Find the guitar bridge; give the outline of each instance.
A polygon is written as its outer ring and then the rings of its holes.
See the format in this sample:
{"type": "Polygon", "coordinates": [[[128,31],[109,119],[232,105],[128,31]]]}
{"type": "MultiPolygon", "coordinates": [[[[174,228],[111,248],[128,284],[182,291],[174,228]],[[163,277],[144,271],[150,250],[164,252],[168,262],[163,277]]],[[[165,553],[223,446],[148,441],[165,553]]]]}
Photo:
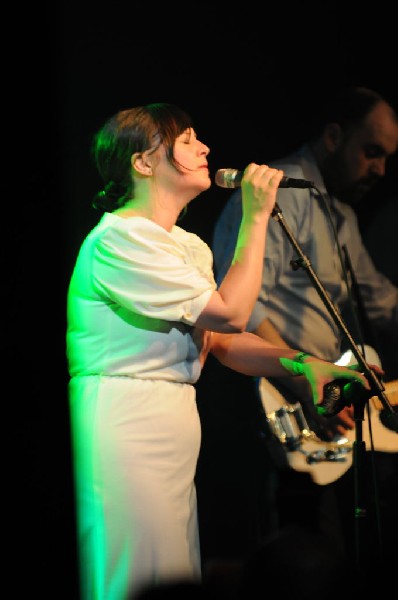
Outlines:
{"type": "Polygon", "coordinates": [[[313,439],[317,436],[310,430],[306,420],[300,403],[289,405],[287,404],[275,411],[267,414],[267,420],[270,425],[273,432],[282,444],[286,445],[288,451],[294,451],[299,449],[302,439],[313,439]]]}

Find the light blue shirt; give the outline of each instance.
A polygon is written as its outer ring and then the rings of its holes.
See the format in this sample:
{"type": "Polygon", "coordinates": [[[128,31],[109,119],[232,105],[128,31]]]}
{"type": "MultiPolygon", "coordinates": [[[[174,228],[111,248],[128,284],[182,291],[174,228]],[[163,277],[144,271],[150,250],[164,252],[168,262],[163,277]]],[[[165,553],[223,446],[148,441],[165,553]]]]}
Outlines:
{"type": "MultiPolygon", "coordinates": [[[[350,206],[339,201],[335,198],[327,199],[325,186],[314,158],[308,146],[303,146],[299,151],[280,161],[275,161],[273,165],[283,169],[286,176],[313,181],[317,189],[278,188],[277,203],[282,212],[284,220],[330,298],[342,315],[348,306],[348,294],[331,224],[325,202],[330,201],[340,246],[346,247],[368,316],[377,329],[386,331],[398,341],[398,290],[384,275],[377,271],[363,243],[359,229],[356,214],[350,206]]],[[[247,328],[251,332],[267,317],[289,346],[300,349],[333,362],[341,355],[341,336],[340,331],[318,293],[305,268],[292,269],[291,262],[299,257],[277,219],[272,219],[269,223],[264,261],[262,288],[247,328]]],[[[215,226],[213,242],[214,263],[218,282],[222,280],[232,259],[242,213],[241,206],[241,189],[236,189],[223,210],[215,226]]],[[[348,329],[354,339],[358,340],[357,333],[348,329]]]]}

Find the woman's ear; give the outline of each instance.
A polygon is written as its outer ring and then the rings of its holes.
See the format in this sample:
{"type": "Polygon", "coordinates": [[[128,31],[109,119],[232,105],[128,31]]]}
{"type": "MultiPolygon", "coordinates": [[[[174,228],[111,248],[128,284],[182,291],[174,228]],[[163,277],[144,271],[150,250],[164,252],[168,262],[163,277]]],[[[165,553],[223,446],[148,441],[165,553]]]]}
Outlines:
{"type": "Polygon", "coordinates": [[[148,155],[144,152],[137,152],[132,155],[131,159],[131,163],[132,167],[136,172],[138,174],[144,176],[152,176],[152,165],[148,159],[148,155]]]}
{"type": "Polygon", "coordinates": [[[324,138],[324,142],[328,150],[328,151],[332,152],[336,150],[336,149],[340,143],[342,136],[342,131],[341,126],[337,123],[330,123],[325,127],[323,136],[324,138]]]}

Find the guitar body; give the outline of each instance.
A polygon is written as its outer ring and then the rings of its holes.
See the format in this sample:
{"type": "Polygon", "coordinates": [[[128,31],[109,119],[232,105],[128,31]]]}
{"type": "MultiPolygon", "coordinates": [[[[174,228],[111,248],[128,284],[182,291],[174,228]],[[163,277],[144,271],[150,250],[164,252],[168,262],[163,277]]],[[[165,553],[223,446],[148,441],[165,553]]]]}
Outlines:
{"type": "MultiPolygon", "coordinates": [[[[346,431],[345,437],[342,436],[331,442],[326,442],[318,438],[315,432],[310,429],[308,425],[300,403],[291,404],[287,402],[283,395],[265,378],[259,378],[259,392],[260,400],[268,422],[274,434],[284,446],[287,456],[289,466],[298,471],[310,473],[315,483],[325,485],[336,480],[346,472],[352,464],[353,455],[352,450],[355,439],[355,429],[346,431]]],[[[381,419],[385,411],[379,398],[375,396],[368,401],[369,415],[366,406],[362,426],[362,438],[368,451],[372,449],[369,422],[370,421],[374,450],[393,453],[398,452],[398,432],[385,426],[381,419]]],[[[390,382],[384,383],[384,392],[391,406],[398,406],[398,380],[390,382]]],[[[380,364],[377,354],[372,348],[365,346],[365,354],[368,364],[380,364]]],[[[348,352],[335,364],[349,365],[355,362],[352,353],[348,352]]]]}

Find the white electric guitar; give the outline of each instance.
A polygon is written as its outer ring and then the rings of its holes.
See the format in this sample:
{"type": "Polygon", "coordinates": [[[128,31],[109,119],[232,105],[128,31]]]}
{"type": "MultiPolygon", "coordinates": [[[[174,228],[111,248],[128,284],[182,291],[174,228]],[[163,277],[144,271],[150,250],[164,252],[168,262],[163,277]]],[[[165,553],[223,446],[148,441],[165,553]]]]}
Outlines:
{"type": "MultiPolygon", "coordinates": [[[[265,378],[259,378],[259,395],[265,415],[273,433],[283,445],[286,451],[289,465],[295,470],[310,473],[314,481],[321,486],[333,482],[343,475],[352,466],[352,445],[355,440],[355,430],[347,430],[345,436],[338,438],[332,442],[326,442],[318,438],[316,434],[309,427],[300,403],[291,404],[287,402],[281,393],[265,378]]],[[[383,406],[378,396],[373,396],[368,402],[370,420],[368,417],[368,411],[365,407],[362,435],[367,450],[371,449],[370,423],[374,450],[393,453],[398,452],[398,432],[385,426],[381,420],[383,406]]],[[[391,406],[398,406],[398,379],[384,384],[384,392],[391,406]]],[[[380,365],[380,361],[376,352],[370,346],[365,346],[365,355],[367,363],[380,365]]],[[[336,364],[347,365],[355,364],[356,360],[352,352],[348,350],[336,364]]]]}

